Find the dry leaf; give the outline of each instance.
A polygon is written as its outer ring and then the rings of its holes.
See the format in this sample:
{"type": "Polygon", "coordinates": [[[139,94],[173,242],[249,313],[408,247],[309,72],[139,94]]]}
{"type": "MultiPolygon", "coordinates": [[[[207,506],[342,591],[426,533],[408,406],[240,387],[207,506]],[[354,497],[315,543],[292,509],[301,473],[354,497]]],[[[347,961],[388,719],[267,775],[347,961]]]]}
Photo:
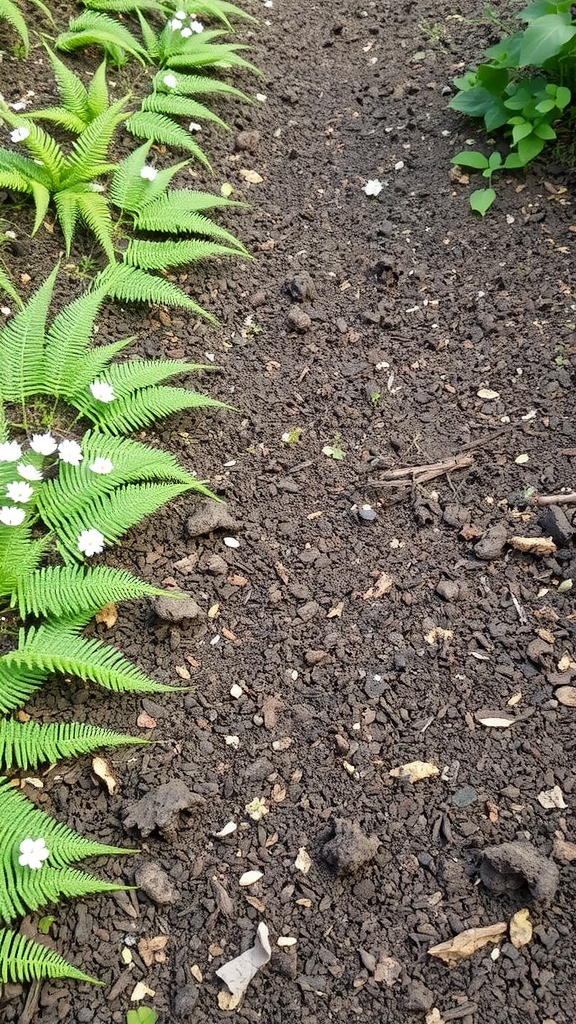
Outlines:
{"type": "Polygon", "coordinates": [[[185,680],[189,680],[191,678],[190,673],[185,666],[175,666],[175,671],[177,675],[181,678],[185,680]]]}
{"type": "Polygon", "coordinates": [[[500,398],[500,394],[496,391],[486,388],[482,388],[477,391],[477,396],[482,399],[487,400],[496,400],[500,398]]]}
{"type": "Polygon", "coordinates": [[[253,184],[257,184],[262,183],[264,179],[262,177],[259,173],[251,169],[240,168],[239,174],[241,178],[249,183],[253,184]]]}
{"type": "Polygon", "coordinates": [[[272,791],[272,799],[274,803],[278,803],[283,802],[286,798],[287,792],[285,788],[278,784],[275,784],[272,791]]]}
{"type": "Polygon", "coordinates": [[[511,919],[509,928],[510,936],[510,941],[515,948],[519,948],[531,942],[533,931],[530,915],[528,909],[521,909],[514,914],[511,919]]]}
{"type": "Polygon", "coordinates": [[[570,707],[576,707],[576,687],[572,686],[561,686],[554,693],[555,698],[559,701],[560,704],[570,707]]]}
{"type": "Polygon", "coordinates": [[[327,614],[327,618],[341,618],[344,608],[344,602],[342,601],[329,610],[327,614]]]}
{"type": "Polygon", "coordinates": [[[560,809],[565,809],[567,806],[565,802],[561,788],[557,785],[549,790],[543,791],[539,793],[537,798],[542,807],[546,809],[551,809],[555,808],[560,809]]]}
{"type": "Polygon", "coordinates": [[[363,599],[366,600],[379,599],[389,593],[393,585],[393,578],[388,574],[384,572],[378,578],[375,584],[362,594],[363,599]]]}
{"type": "Polygon", "coordinates": [[[103,623],[108,629],[115,625],[118,617],[116,604],[112,603],[106,605],[95,613],[95,621],[98,623],[103,623]]]}
{"type": "Polygon", "coordinates": [[[130,997],[130,1001],[137,1002],[149,997],[153,997],[156,991],[149,988],[144,981],[139,981],[134,988],[130,997]]]}
{"type": "Polygon", "coordinates": [[[220,996],[225,996],[229,993],[221,992],[218,999],[220,1008],[231,1009],[239,1004],[250,982],[259,970],[270,961],[271,953],[268,928],[265,923],[261,921],[257,931],[255,945],[219,968],[215,973],[226,985],[231,996],[225,1000],[221,1000],[220,996]]]}
{"type": "Polygon", "coordinates": [[[30,721],[31,715],[20,709],[15,713],[15,717],[18,722],[23,723],[30,721]]]}
{"type": "Polygon", "coordinates": [[[497,943],[506,932],[508,927],[505,922],[500,922],[483,928],[474,928],[465,930],[451,939],[432,947],[428,950],[428,954],[441,959],[450,966],[456,965],[460,960],[470,957],[479,949],[489,943],[497,943]]]}
{"type": "Polygon", "coordinates": [[[127,965],[131,964],[133,961],[133,956],[131,951],[129,947],[123,947],[121,953],[121,959],[124,964],[127,965]]]}
{"type": "Polygon", "coordinates": [[[453,638],[453,631],[439,627],[435,627],[423,636],[425,640],[431,646],[439,642],[445,642],[453,638]]]}
{"type": "Polygon", "coordinates": [[[381,957],[374,969],[374,982],[383,982],[387,987],[391,988],[394,984],[400,980],[402,973],[402,967],[400,963],[391,957],[381,957]]]}
{"type": "Polygon", "coordinates": [[[551,538],[515,536],[509,539],[509,543],[513,548],[522,552],[544,557],[553,555],[558,549],[551,538]]]}
{"type": "Polygon", "coordinates": [[[220,604],[217,602],[211,606],[208,610],[207,615],[209,619],[214,619],[218,616],[220,608],[220,604]]]}
{"type": "Polygon", "coordinates": [[[426,1016],[425,1020],[425,1024],[446,1024],[446,1023],[439,1010],[437,1007],[433,1007],[426,1016]]]}
{"type": "Polygon", "coordinates": [[[435,764],[416,760],[391,770],[389,773],[392,777],[408,781],[413,783],[439,774],[439,769],[435,764]]]}
{"type": "Polygon", "coordinates": [[[157,721],[152,717],[145,711],[142,711],[139,715],[136,723],[139,728],[148,729],[154,729],[157,725],[157,721]]]}
{"type": "Polygon", "coordinates": [[[92,769],[95,775],[104,782],[110,795],[114,795],[117,791],[118,787],[118,782],[112,773],[109,763],[103,757],[97,756],[92,759],[92,769]]]}
{"type": "Polygon", "coordinates": [[[234,821],[229,821],[218,833],[214,833],[214,837],[219,838],[224,838],[234,833],[237,829],[237,825],[234,821]]]}
{"type": "Polygon", "coordinates": [[[265,902],[259,898],[245,893],[244,898],[246,902],[260,913],[264,913],[266,909],[265,902]]]}
{"type": "Polygon", "coordinates": [[[140,939],[137,945],[138,951],[146,966],[149,967],[155,962],[165,962],[166,956],[164,950],[168,942],[168,936],[164,935],[159,935],[153,937],[140,939]]]}
{"type": "Polygon", "coordinates": [[[505,712],[487,712],[481,711],[475,713],[475,719],[481,724],[488,728],[509,728],[516,720],[514,716],[505,712]]]}
{"type": "Polygon", "coordinates": [[[301,871],[304,875],[308,873],[313,864],[312,860],[308,854],[305,847],[300,847],[298,853],[297,857],[294,863],[294,867],[299,871],[301,871]]]}
{"type": "Polygon", "coordinates": [[[193,964],[190,969],[190,971],[194,979],[200,984],[203,980],[203,975],[201,970],[197,964],[193,964]]]}
{"type": "Polygon", "coordinates": [[[252,870],[243,873],[240,877],[238,883],[240,887],[248,887],[254,884],[260,880],[263,876],[263,872],[258,870],[252,870]]]}

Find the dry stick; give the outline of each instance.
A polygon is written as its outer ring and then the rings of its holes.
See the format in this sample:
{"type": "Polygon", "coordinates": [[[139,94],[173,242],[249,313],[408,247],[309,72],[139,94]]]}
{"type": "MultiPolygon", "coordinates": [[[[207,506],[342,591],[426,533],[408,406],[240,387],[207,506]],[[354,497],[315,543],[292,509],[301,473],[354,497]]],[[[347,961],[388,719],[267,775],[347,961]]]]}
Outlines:
{"type": "Polygon", "coordinates": [[[450,473],[458,469],[466,468],[474,464],[474,457],[467,455],[460,455],[445,459],[433,464],[411,466],[385,472],[379,480],[369,479],[370,485],[376,487],[389,487],[412,488],[442,475],[450,473]]]}
{"type": "Polygon", "coordinates": [[[553,495],[534,495],[531,500],[534,505],[541,506],[567,504],[571,505],[576,503],[576,491],[561,493],[553,495]]]}
{"type": "Polygon", "coordinates": [[[41,980],[35,980],[30,987],[24,1008],[18,1020],[18,1024],[31,1024],[36,1018],[42,984],[41,980]]]}

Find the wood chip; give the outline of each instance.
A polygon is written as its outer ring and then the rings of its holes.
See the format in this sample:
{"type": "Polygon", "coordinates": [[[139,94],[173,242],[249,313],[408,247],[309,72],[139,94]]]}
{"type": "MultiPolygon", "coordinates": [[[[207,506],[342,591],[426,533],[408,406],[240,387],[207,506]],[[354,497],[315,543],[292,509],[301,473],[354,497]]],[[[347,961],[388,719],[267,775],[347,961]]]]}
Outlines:
{"type": "Polygon", "coordinates": [[[498,943],[509,928],[506,922],[499,922],[483,928],[474,928],[465,930],[452,938],[429,949],[428,954],[441,959],[450,966],[454,966],[461,960],[469,957],[488,943],[498,943]]]}
{"type": "Polygon", "coordinates": [[[488,728],[509,728],[516,720],[514,716],[505,712],[476,712],[474,716],[479,723],[488,728]]]}
{"type": "Polygon", "coordinates": [[[380,599],[386,595],[391,591],[394,582],[392,577],[388,573],[384,572],[378,578],[374,585],[361,595],[364,600],[373,600],[380,599]]]}
{"type": "Polygon", "coordinates": [[[117,792],[118,786],[118,781],[114,776],[108,762],[102,757],[98,756],[93,758],[92,763],[92,769],[95,775],[102,780],[105,784],[109,794],[113,795],[117,792]]]}
{"type": "Polygon", "coordinates": [[[308,854],[305,847],[300,847],[294,865],[296,869],[304,874],[308,874],[309,871],[313,864],[312,860],[308,854]]]}
{"type": "Polygon", "coordinates": [[[393,769],[388,773],[391,777],[409,781],[411,784],[439,774],[439,769],[435,764],[416,760],[393,769]]]}
{"type": "Polygon", "coordinates": [[[508,541],[511,547],[524,553],[532,554],[537,556],[544,557],[553,555],[558,549],[551,538],[514,536],[508,541]]]}

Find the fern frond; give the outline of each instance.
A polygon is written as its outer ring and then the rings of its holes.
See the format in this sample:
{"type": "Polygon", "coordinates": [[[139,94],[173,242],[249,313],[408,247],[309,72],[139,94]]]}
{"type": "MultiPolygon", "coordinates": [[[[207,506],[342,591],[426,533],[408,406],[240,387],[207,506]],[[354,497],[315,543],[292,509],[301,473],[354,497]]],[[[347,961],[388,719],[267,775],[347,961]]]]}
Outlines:
{"type": "MultiPolygon", "coordinates": [[[[145,201],[137,212],[139,216],[149,215],[159,216],[163,214],[168,216],[171,210],[176,210],[178,216],[186,217],[189,215],[215,208],[234,207],[245,207],[247,204],[209,193],[186,189],[174,189],[164,195],[160,195],[151,202],[145,201]]],[[[159,172],[158,177],[164,172],[159,172]]],[[[156,184],[156,180],[150,184],[156,184]]]]}
{"type": "Polygon", "coordinates": [[[30,188],[35,204],[35,219],[32,231],[32,236],[37,232],[44,220],[50,201],[50,191],[37,181],[30,180],[30,188]]]}
{"type": "Polygon", "coordinates": [[[53,199],[58,219],[65,243],[66,254],[69,255],[78,219],[79,213],[76,190],[71,189],[65,189],[54,194],[53,199]]]}
{"type": "Polygon", "coordinates": [[[167,202],[161,204],[161,210],[157,209],[155,204],[143,210],[135,219],[135,225],[138,229],[151,232],[204,235],[225,240],[237,249],[239,255],[249,256],[247,251],[242,244],[235,236],[206,217],[199,214],[186,213],[179,210],[177,199],[179,194],[175,192],[166,197],[167,202]],[[171,208],[170,205],[172,199],[176,200],[171,208]]]}
{"type": "Polygon", "coordinates": [[[224,68],[241,67],[260,75],[259,69],[254,65],[239,55],[238,50],[248,50],[247,46],[237,44],[221,43],[198,43],[188,51],[180,54],[169,55],[165,62],[165,66],[171,69],[178,70],[192,69],[212,66],[224,68]]]}
{"type": "Polygon", "coordinates": [[[61,395],[72,404],[73,397],[89,387],[92,381],[99,378],[102,372],[114,357],[130,344],[133,339],[129,338],[105,345],[101,345],[93,348],[87,352],[84,358],[70,364],[67,368],[68,372],[62,381],[61,395]]]}
{"type": "Polygon", "coordinates": [[[90,83],[87,89],[87,111],[89,120],[92,120],[104,112],[109,105],[109,96],[106,78],[106,60],[103,60],[96,70],[90,83]]]}
{"type": "Polygon", "coordinates": [[[75,141],[71,153],[66,159],[66,186],[82,182],[90,181],[100,173],[102,165],[111,166],[105,163],[111,141],[117,127],[125,118],[124,108],[128,101],[128,97],[122,97],[107,108],[92,121],[78,137],[75,141]]]}
{"type": "Polygon", "coordinates": [[[0,984],[4,985],[9,982],[27,983],[36,980],[53,979],[66,977],[79,981],[101,985],[102,983],[79,970],[69,963],[55,951],[10,930],[0,929],[0,984]]]}
{"type": "Polygon", "coordinates": [[[144,97],[141,106],[141,110],[167,114],[177,117],[193,118],[207,120],[216,123],[225,129],[230,129],[226,123],[205,105],[181,95],[155,92],[144,97]]]}
{"type": "Polygon", "coordinates": [[[109,262],[113,263],[115,259],[114,245],[112,239],[112,219],[108,200],[104,195],[87,190],[77,193],[77,203],[80,216],[85,225],[92,231],[108,258],[109,262]]]}
{"type": "Polygon", "coordinates": [[[122,210],[135,211],[139,209],[144,195],[150,182],[142,178],[140,174],[152,145],[152,140],[134,150],[117,165],[111,180],[109,188],[109,197],[111,202],[122,210]]]}
{"type": "Polygon", "coordinates": [[[0,266],[0,292],[3,292],[11,298],[21,308],[23,307],[23,303],[8,274],[2,266],[0,266]]]}
{"type": "Polygon", "coordinates": [[[14,127],[21,127],[27,129],[29,134],[21,143],[30,154],[33,160],[38,162],[38,166],[42,167],[49,176],[53,188],[59,185],[65,166],[65,159],[63,151],[54,138],[45,132],[33,121],[11,112],[6,112],[3,108],[1,117],[14,127]]]}
{"type": "Polygon", "coordinates": [[[75,630],[62,628],[56,624],[41,626],[21,633],[19,650],[12,651],[0,658],[0,669],[19,672],[23,670],[45,674],[56,673],[94,682],[107,689],[117,692],[175,692],[182,688],[166,686],[150,678],[128,661],[114,648],[97,640],[82,638],[75,630]]]}
{"type": "MultiPolygon", "coordinates": [[[[98,422],[98,428],[112,433],[126,433],[154,422],[158,419],[189,409],[210,408],[228,408],[224,404],[200,394],[181,388],[161,386],[147,388],[126,399],[121,399],[113,403],[114,408],[107,409],[98,422]]],[[[206,490],[195,483],[193,489],[206,490]]]]}
{"type": "Polygon", "coordinates": [[[149,63],[156,64],[160,63],[161,51],[159,44],[161,39],[144,17],[141,10],[137,10],[136,14],[138,18],[142,35],[143,44],[148,56],[149,63]]]}
{"type": "Polygon", "coordinates": [[[30,669],[23,665],[17,669],[13,666],[6,666],[0,657],[0,712],[5,713],[21,707],[43,684],[50,674],[49,670],[43,671],[37,668],[30,669]]]}
{"type": "Polygon", "coordinates": [[[29,179],[20,174],[18,171],[5,171],[0,168],[0,188],[13,191],[31,194],[31,188],[29,179]]]}
{"type": "Polygon", "coordinates": [[[48,538],[32,540],[30,526],[26,521],[19,527],[8,527],[0,526],[0,596],[12,595],[19,586],[37,567],[48,543],[48,538]]]}
{"type": "Polygon", "coordinates": [[[32,722],[21,723],[13,719],[1,719],[0,724],[0,764],[4,766],[4,770],[16,769],[25,771],[36,768],[42,763],[54,763],[63,759],[80,756],[104,747],[114,747],[122,745],[142,745],[147,743],[142,738],[119,734],[111,730],[100,728],[82,723],[60,723],[40,724],[32,722]]]}
{"type": "Polygon", "coordinates": [[[182,149],[192,153],[201,163],[210,169],[210,164],[204,152],[193,139],[189,132],[165,115],[148,111],[141,110],[131,115],[125,122],[125,126],[130,133],[140,138],[151,139],[155,142],[182,149]]]}
{"type": "Polygon", "coordinates": [[[52,188],[53,184],[52,180],[45,168],[38,165],[31,159],[19,153],[4,149],[0,149],[0,174],[13,173],[29,180],[37,181],[42,184],[47,188],[52,188]]]}
{"type": "Polygon", "coordinates": [[[8,22],[17,33],[23,43],[24,51],[24,56],[28,56],[30,47],[29,40],[29,35],[26,22],[18,5],[10,0],[0,0],[0,18],[8,22]]]}
{"type": "Polygon", "coordinates": [[[170,281],[155,276],[139,268],[123,263],[105,269],[97,278],[106,288],[107,295],[124,302],[146,302],[158,305],[186,308],[212,323],[216,323],[215,318],[170,281]]]}
{"type": "Polygon", "coordinates": [[[89,119],[89,111],[87,90],[80,78],[63,63],[50,48],[46,47],[58,89],[64,108],[71,114],[75,115],[84,127],[89,119]]]}
{"type": "Polygon", "coordinates": [[[232,28],[229,18],[234,17],[256,23],[258,20],[239,7],[225,0],[198,0],[193,4],[195,15],[202,15],[222,21],[227,27],[232,28]]]}
{"type": "Polygon", "coordinates": [[[186,95],[207,94],[215,94],[230,95],[249,103],[253,102],[251,98],[233,86],[214,78],[210,78],[198,75],[190,75],[180,74],[176,75],[177,83],[174,89],[165,85],[166,70],[161,70],[154,77],[152,82],[154,91],[165,93],[186,95]]]}
{"type": "Polygon", "coordinates": [[[123,362],[111,364],[101,378],[113,387],[115,398],[111,403],[96,402],[89,393],[90,399],[83,408],[89,408],[92,415],[97,410],[112,411],[116,401],[125,398],[142,389],[162,383],[171,377],[193,373],[213,368],[204,364],[187,363],[177,360],[166,360],[130,359],[123,362]]]}
{"type": "Polygon", "coordinates": [[[129,243],[124,255],[125,263],[149,270],[161,270],[171,267],[225,255],[237,257],[246,253],[226,246],[211,242],[199,240],[188,240],[159,242],[146,240],[132,239],[129,243]]]}
{"type": "Polygon", "coordinates": [[[2,369],[0,380],[0,393],[5,400],[23,403],[25,398],[42,391],[42,376],[43,346],[47,314],[52,296],[57,267],[28,301],[25,307],[12,318],[0,333],[0,365],[2,369]]]}
{"type": "Polygon", "coordinates": [[[165,6],[157,0],[83,0],[83,4],[86,8],[102,11],[108,11],[120,13],[129,13],[140,10],[149,10],[164,14],[165,6]]]}
{"type": "Polygon", "coordinates": [[[75,134],[79,134],[86,126],[86,122],[70,111],[66,107],[58,106],[54,106],[34,111],[27,112],[27,117],[31,119],[44,120],[54,123],[75,134]]]}
{"type": "Polygon", "coordinates": [[[79,17],[70,21],[69,30],[60,34],[54,43],[58,49],[69,52],[78,49],[93,45],[100,46],[109,54],[115,63],[125,63],[125,53],[129,53],[144,64],[144,52],[136,37],[117,21],[105,14],[90,10],[86,10],[79,17]]]}
{"type": "Polygon", "coordinates": [[[66,395],[75,387],[75,381],[85,364],[85,360],[92,345],[92,336],[94,321],[101,307],[105,297],[105,289],[92,288],[64,307],[53,321],[45,336],[44,358],[42,372],[45,391],[55,396],[66,395]]]}
{"type": "Polygon", "coordinates": [[[79,609],[93,615],[106,604],[145,596],[160,595],[166,593],[138,579],[126,571],[106,566],[99,566],[88,569],[77,566],[50,566],[39,569],[19,578],[17,592],[14,596],[13,604],[17,604],[20,616],[24,618],[30,615],[63,619],[77,616],[79,609]]]}

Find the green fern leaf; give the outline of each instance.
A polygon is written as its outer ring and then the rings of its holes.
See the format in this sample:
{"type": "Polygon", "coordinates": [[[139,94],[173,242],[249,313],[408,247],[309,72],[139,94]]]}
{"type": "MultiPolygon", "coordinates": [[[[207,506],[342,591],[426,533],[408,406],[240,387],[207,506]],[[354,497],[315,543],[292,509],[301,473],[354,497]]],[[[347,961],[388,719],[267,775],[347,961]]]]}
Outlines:
{"type": "Polygon", "coordinates": [[[24,404],[24,399],[42,391],[43,344],[48,310],[52,296],[57,267],[28,301],[25,307],[14,316],[0,333],[0,365],[2,369],[2,375],[0,379],[0,392],[4,400],[15,401],[24,404]]]}
{"type": "Polygon", "coordinates": [[[148,111],[137,111],[126,120],[125,126],[130,133],[140,138],[151,139],[155,142],[182,149],[192,153],[201,163],[210,169],[210,164],[204,152],[192,138],[189,132],[164,115],[148,111]]]}
{"type": "Polygon", "coordinates": [[[49,189],[53,188],[53,183],[51,178],[45,168],[38,165],[31,159],[18,153],[0,148],[0,173],[12,173],[26,179],[27,183],[32,180],[39,182],[49,189]]]}
{"type": "Polygon", "coordinates": [[[96,418],[96,413],[102,410],[105,404],[104,412],[112,411],[116,400],[121,400],[144,388],[159,384],[174,376],[189,374],[213,368],[204,364],[187,363],[177,360],[148,360],[132,359],[110,365],[101,378],[113,387],[115,398],[112,403],[104,403],[96,401],[89,391],[81,412],[87,412],[91,419],[96,418]]]}
{"type": "Polygon", "coordinates": [[[111,167],[105,162],[112,138],[117,127],[127,116],[123,110],[128,101],[128,97],[123,97],[107,108],[93,120],[75,140],[71,154],[66,159],[66,183],[68,187],[74,184],[90,181],[102,171],[102,167],[111,167]]]}
{"type": "Polygon", "coordinates": [[[21,707],[43,684],[50,674],[49,670],[43,671],[37,668],[30,669],[23,665],[16,670],[15,666],[7,667],[0,658],[0,712],[5,713],[21,707]]]}
{"type": "Polygon", "coordinates": [[[108,11],[120,13],[129,13],[140,10],[149,10],[164,14],[165,10],[165,6],[157,0],[83,0],[83,5],[88,8],[103,11],[108,11]]]}
{"type": "MultiPolygon", "coordinates": [[[[185,218],[189,215],[215,208],[234,207],[245,207],[247,204],[231,200],[227,198],[209,193],[186,189],[174,189],[164,195],[160,195],[152,201],[143,203],[141,209],[137,211],[138,216],[151,215],[158,216],[162,214],[168,215],[171,210],[177,211],[177,215],[185,218]]],[[[156,180],[150,184],[155,184],[156,180]]]]}
{"type": "Polygon", "coordinates": [[[110,201],[122,210],[135,211],[139,209],[143,201],[147,188],[152,183],[142,178],[141,172],[153,142],[149,141],[133,151],[117,165],[110,184],[109,191],[110,201]]]}
{"type": "Polygon", "coordinates": [[[109,105],[109,96],[106,78],[106,59],[99,66],[93,76],[87,90],[87,96],[88,117],[91,121],[104,112],[109,105]]]}
{"type": "Polygon", "coordinates": [[[40,110],[27,112],[27,117],[31,119],[44,120],[54,123],[75,134],[79,134],[86,126],[86,122],[62,106],[55,106],[45,108],[40,110]]]}
{"type": "Polygon", "coordinates": [[[165,62],[165,66],[174,70],[185,70],[211,66],[224,68],[241,67],[260,75],[259,69],[254,65],[239,55],[238,51],[249,48],[240,44],[216,43],[197,44],[187,52],[169,55],[165,62]]]}
{"type": "Polygon", "coordinates": [[[18,115],[2,110],[2,118],[15,127],[25,128],[29,133],[22,142],[34,161],[38,161],[38,165],[49,175],[52,188],[58,187],[65,167],[65,158],[62,150],[54,138],[46,133],[33,121],[18,115]]]}
{"type": "Polygon", "coordinates": [[[105,298],[105,290],[101,288],[92,288],[64,307],[54,320],[46,333],[42,374],[44,392],[57,396],[67,396],[71,389],[76,390],[76,381],[83,368],[91,346],[94,321],[105,298]]]}
{"type": "Polygon", "coordinates": [[[0,188],[8,190],[31,194],[30,179],[23,177],[18,171],[5,171],[0,168],[0,188]]]}
{"type": "Polygon", "coordinates": [[[254,23],[258,20],[239,7],[225,0],[198,0],[194,4],[194,11],[196,15],[204,15],[221,21],[231,28],[230,18],[233,17],[240,19],[244,19],[254,23]]]}
{"type": "Polygon", "coordinates": [[[94,639],[86,639],[78,635],[76,631],[54,624],[31,628],[27,632],[21,631],[19,649],[8,653],[0,658],[0,670],[45,674],[56,673],[94,682],[107,689],[117,692],[177,692],[181,687],[166,686],[150,678],[129,662],[115,648],[94,639]]]}
{"type": "Polygon", "coordinates": [[[158,63],[161,56],[161,52],[159,48],[159,37],[143,16],[141,10],[135,10],[139,21],[144,46],[147,52],[148,58],[150,63],[158,63]]]}
{"type": "Polygon", "coordinates": [[[58,49],[69,52],[78,49],[93,45],[101,46],[111,57],[114,63],[125,63],[125,53],[129,53],[143,63],[144,52],[136,37],[116,21],[105,14],[88,10],[70,22],[69,30],[60,34],[57,38],[55,44],[58,49]]]}
{"type": "Polygon", "coordinates": [[[33,722],[21,723],[13,719],[1,719],[0,724],[0,762],[6,770],[17,770],[26,771],[37,768],[40,764],[47,763],[53,764],[60,760],[80,756],[104,747],[114,747],[122,745],[144,745],[147,741],[140,738],[122,734],[82,723],[60,723],[40,724],[33,722]]]}
{"type": "Polygon", "coordinates": [[[59,223],[65,242],[66,254],[69,255],[78,219],[79,213],[77,201],[77,192],[72,189],[65,189],[54,194],[53,198],[59,223]]]}
{"type": "Polygon", "coordinates": [[[3,292],[7,295],[21,308],[23,307],[23,303],[7,272],[0,265],[0,292],[3,292]]]}
{"type": "Polygon", "coordinates": [[[203,94],[219,94],[233,96],[249,103],[253,102],[249,96],[232,86],[217,79],[194,75],[179,74],[175,76],[177,80],[175,87],[167,86],[165,80],[167,74],[166,70],[161,70],[153,78],[153,91],[174,94],[190,95],[203,94]]]}
{"type": "Polygon", "coordinates": [[[0,0],[0,18],[8,22],[15,30],[23,43],[24,51],[24,56],[28,56],[30,47],[29,40],[29,36],[26,22],[19,7],[11,0],[0,0]]]}
{"type": "Polygon", "coordinates": [[[102,372],[116,355],[129,345],[133,339],[129,338],[105,345],[95,347],[86,353],[84,359],[68,365],[66,375],[62,381],[61,390],[62,396],[71,403],[74,396],[87,389],[92,381],[99,378],[102,372]]]}
{"type": "Polygon", "coordinates": [[[175,117],[185,117],[211,121],[216,123],[225,129],[230,128],[226,123],[205,105],[181,95],[156,92],[144,97],[141,107],[142,111],[149,111],[171,115],[175,117]]]}
{"type": "Polygon", "coordinates": [[[105,566],[99,566],[88,569],[77,566],[48,566],[20,577],[13,604],[17,604],[21,617],[33,616],[54,617],[61,619],[75,617],[80,609],[84,612],[94,614],[106,604],[148,596],[166,593],[142,581],[123,570],[105,566]]]}
{"type": "Polygon", "coordinates": [[[108,199],[103,195],[87,190],[77,193],[77,203],[81,219],[92,232],[108,257],[109,262],[113,263],[115,259],[114,247],[112,239],[112,219],[108,199]]]}
{"type": "Polygon", "coordinates": [[[10,930],[0,929],[0,984],[5,984],[9,982],[26,983],[36,980],[53,979],[66,977],[79,981],[101,985],[102,983],[82,972],[69,963],[56,952],[38,943],[32,941],[10,930]]]}
{"type": "Polygon", "coordinates": [[[151,232],[204,235],[223,239],[238,249],[238,255],[248,256],[247,251],[236,237],[226,230],[200,214],[186,214],[177,212],[176,203],[170,210],[169,201],[173,196],[169,194],[163,210],[156,209],[156,204],[145,209],[135,220],[135,226],[140,230],[151,232]]]}
{"type": "Polygon", "coordinates": [[[36,233],[42,224],[50,202],[50,191],[37,181],[31,180],[30,185],[31,192],[33,196],[35,205],[35,219],[32,231],[32,236],[36,233]]]}
{"type": "MultiPolygon", "coordinates": [[[[113,403],[114,409],[108,408],[101,416],[98,425],[100,429],[119,434],[135,430],[152,423],[159,419],[188,409],[211,408],[228,408],[223,403],[183,388],[163,387],[152,387],[145,389],[125,399],[121,399],[113,403]]],[[[190,488],[200,490],[206,494],[206,489],[195,482],[190,488]]]]}
{"type": "Polygon", "coordinates": [[[86,88],[80,78],[63,63],[50,48],[46,47],[62,103],[66,110],[77,117],[84,127],[89,120],[88,94],[86,88]]]}
{"type": "Polygon", "coordinates": [[[126,264],[118,264],[114,267],[107,268],[96,278],[106,287],[107,295],[125,302],[147,302],[152,304],[186,308],[212,323],[216,323],[215,318],[170,281],[154,276],[139,268],[130,266],[126,264]]]}
{"type": "Polygon", "coordinates": [[[23,581],[36,569],[49,542],[49,538],[31,539],[30,524],[24,523],[17,527],[8,527],[0,526],[0,595],[5,596],[13,594],[23,581]]]}
{"type": "Polygon", "coordinates": [[[128,264],[149,270],[163,270],[172,266],[177,266],[225,255],[239,257],[239,250],[211,242],[199,240],[191,240],[156,242],[147,240],[133,239],[129,243],[124,255],[125,260],[128,264]]]}

